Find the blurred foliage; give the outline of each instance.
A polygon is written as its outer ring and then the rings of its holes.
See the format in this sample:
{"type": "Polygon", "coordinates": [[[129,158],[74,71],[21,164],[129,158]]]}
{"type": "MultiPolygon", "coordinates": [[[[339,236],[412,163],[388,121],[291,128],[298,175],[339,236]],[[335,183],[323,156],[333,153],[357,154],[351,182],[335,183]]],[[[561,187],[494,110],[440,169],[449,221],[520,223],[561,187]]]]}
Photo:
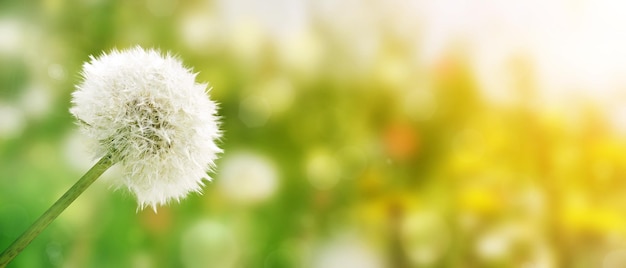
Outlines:
{"type": "MultiPolygon", "coordinates": [[[[212,86],[211,96],[221,104],[224,153],[202,195],[191,195],[185,200],[154,211],[138,211],[134,198],[124,191],[110,191],[101,180],[92,186],[8,267],[496,267],[600,267],[608,253],[623,250],[626,243],[626,180],[626,139],[613,129],[602,112],[591,102],[580,101],[573,110],[539,109],[534,105],[538,94],[529,75],[514,85],[515,102],[503,105],[486,101],[464,51],[449,48],[434,64],[424,64],[417,55],[418,45],[386,20],[368,20],[354,27],[364,10],[343,10],[345,17],[335,15],[342,6],[315,5],[315,1],[273,1],[255,4],[249,1],[47,1],[0,1],[0,248],[7,246],[95,162],[81,148],[81,138],[68,111],[72,87],[79,81],[81,64],[90,57],[112,49],[139,45],[173,52],[212,86]]],[[[120,176],[113,169],[104,177],[120,176]]]]}

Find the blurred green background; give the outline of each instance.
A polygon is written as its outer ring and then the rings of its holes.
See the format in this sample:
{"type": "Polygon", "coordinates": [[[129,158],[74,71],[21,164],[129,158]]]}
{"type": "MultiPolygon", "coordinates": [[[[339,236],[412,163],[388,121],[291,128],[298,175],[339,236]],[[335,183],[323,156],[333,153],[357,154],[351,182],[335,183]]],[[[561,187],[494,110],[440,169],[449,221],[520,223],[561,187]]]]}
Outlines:
{"type": "Polygon", "coordinates": [[[133,195],[109,189],[104,181],[120,173],[111,169],[60,216],[8,267],[309,267],[313,268],[442,267],[626,267],[626,116],[625,104],[626,22],[620,1],[498,1],[214,0],[202,1],[152,0],[0,1],[0,249],[4,249],[64,192],[96,161],[84,149],[83,138],[68,110],[74,85],[80,80],[81,65],[90,55],[139,45],[173,52],[198,73],[198,80],[212,85],[211,97],[220,103],[224,134],[221,144],[225,151],[202,195],[192,194],[183,201],[153,210],[138,211],[133,195]]]}

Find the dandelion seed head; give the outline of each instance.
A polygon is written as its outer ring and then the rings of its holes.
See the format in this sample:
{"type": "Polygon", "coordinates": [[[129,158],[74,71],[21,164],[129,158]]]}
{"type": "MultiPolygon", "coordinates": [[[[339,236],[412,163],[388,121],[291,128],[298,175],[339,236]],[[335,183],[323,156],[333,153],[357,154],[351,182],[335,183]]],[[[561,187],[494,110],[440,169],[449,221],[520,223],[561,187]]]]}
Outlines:
{"type": "Polygon", "coordinates": [[[140,47],[120,51],[115,50],[97,57],[90,57],[90,61],[84,64],[82,73],[83,79],[73,94],[71,113],[76,117],[83,132],[92,140],[94,152],[98,158],[108,154],[122,167],[124,176],[113,182],[116,187],[129,189],[136,197],[140,207],[163,205],[172,200],[179,200],[191,192],[200,192],[204,180],[211,180],[207,173],[214,165],[214,161],[221,150],[215,143],[221,136],[217,114],[217,106],[207,95],[207,84],[196,83],[196,74],[185,68],[177,58],[169,54],[163,54],[156,50],[146,50],[140,47]]]}

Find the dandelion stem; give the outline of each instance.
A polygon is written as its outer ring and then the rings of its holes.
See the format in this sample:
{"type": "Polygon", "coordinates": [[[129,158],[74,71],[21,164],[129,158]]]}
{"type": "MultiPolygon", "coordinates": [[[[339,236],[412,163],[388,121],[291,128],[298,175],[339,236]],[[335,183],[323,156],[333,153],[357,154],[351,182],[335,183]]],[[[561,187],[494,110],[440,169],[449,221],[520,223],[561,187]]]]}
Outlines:
{"type": "Polygon", "coordinates": [[[60,198],[42,215],[18,238],[5,250],[0,255],[0,268],[4,268],[10,262],[26,247],[61,213],[87,188],[110,167],[114,164],[109,154],[101,159],[86,173],[60,198]]]}

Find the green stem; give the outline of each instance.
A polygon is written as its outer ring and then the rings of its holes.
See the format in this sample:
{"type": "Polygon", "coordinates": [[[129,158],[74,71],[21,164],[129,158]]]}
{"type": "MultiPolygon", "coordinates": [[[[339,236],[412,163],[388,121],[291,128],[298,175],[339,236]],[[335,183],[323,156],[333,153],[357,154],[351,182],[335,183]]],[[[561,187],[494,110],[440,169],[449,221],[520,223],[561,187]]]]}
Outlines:
{"type": "Polygon", "coordinates": [[[33,224],[18,238],[4,251],[0,255],[0,268],[4,268],[10,262],[26,247],[61,213],[87,188],[110,167],[114,164],[109,154],[101,159],[85,174],[60,198],[33,224]]]}

